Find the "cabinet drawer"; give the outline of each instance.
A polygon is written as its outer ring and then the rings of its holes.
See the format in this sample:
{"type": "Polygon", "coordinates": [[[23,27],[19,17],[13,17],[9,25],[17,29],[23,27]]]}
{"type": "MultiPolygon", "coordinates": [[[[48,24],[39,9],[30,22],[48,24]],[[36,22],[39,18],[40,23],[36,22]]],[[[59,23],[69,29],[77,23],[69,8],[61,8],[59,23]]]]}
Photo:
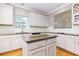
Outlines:
{"type": "Polygon", "coordinates": [[[56,38],[52,38],[54,39],[49,39],[47,40],[47,44],[57,43],[56,42],[56,38]]]}
{"type": "Polygon", "coordinates": [[[46,41],[37,41],[39,42],[34,42],[29,44],[29,49],[30,51],[38,48],[46,45],[46,41]]]}
{"type": "Polygon", "coordinates": [[[46,54],[46,47],[44,47],[31,51],[29,51],[29,56],[45,56],[46,54]]]}

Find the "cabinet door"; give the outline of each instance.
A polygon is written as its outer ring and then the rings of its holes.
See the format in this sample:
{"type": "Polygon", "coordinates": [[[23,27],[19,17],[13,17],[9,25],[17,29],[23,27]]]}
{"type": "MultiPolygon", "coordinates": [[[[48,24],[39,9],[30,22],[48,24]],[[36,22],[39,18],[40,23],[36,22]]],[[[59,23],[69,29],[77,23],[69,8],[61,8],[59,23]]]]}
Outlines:
{"type": "Polygon", "coordinates": [[[3,22],[2,18],[3,20],[3,14],[2,16],[3,12],[2,13],[3,9],[1,2],[0,4],[0,24],[4,23],[3,22]]]}
{"type": "Polygon", "coordinates": [[[12,6],[5,4],[0,4],[0,14],[1,12],[0,16],[1,16],[0,20],[0,24],[1,24],[13,25],[13,6],[12,6]]]}
{"type": "Polygon", "coordinates": [[[56,44],[49,44],[51,45],[47,45],[47,56],[55,56],[56,54],[56,44]]]}
{"type": "Polygon", "coordinates": [[[75,38],[73,36],[65,35],[65,49],[71,52],[72,52],[76,51],[74,50],[75,48],[75,44],[74,40],[75,38]]]}
{"type": "Polygon", "coordinates": [[[29,51],[29,56],[45,56],[46,54],[46,47],[44,47],[31,51],[29,51]]]}
{"type": "Polygon", "coordinates": [[[37,13],[31,12],[29,14],[29,20],[30,26],[48,26],[49,23],[47,22],[49,22],[48,17],[49,16],[45,16],[37,13]]]}
{"type": "Polygon", "coordinates": [[[11,48],[12,50],[22,48],[22,37],[19,35],[13,35],[11,41],[11,48]]]}
{"type": "Polygon", "coordinates": [[[76,39],[75,44],[75,53],[79,55],[79,39],[76,39]]]}
{"type": "Polygon", "coordinates": [[[38,24],[39,20],[38,22],[39,18],[38,20],[38,14],[33,12],[30,12],[29,15],[29,20],[30,26],[40,25],[38,24]]]}
{"type": "Polygon", "coordinates": [[[64,35],[58,35],[57,40],[57,46],[62,47],[60,48],[65,48],[65,40],[64,35]]]}
{"type": "Polygon", "coordinates": [[[5,52],[10,51],[10,40],[5,36],[0,36],[0,53],[1,53],[5,52]]]}
{"type": "Polygon", "coordinates": [[[39,25],[42,26],[48,26],[49,25],[49,21],[50,21],[48,18],[48,16],[40,15],[38,16],[40,16],[39,21],[39,25]]]}

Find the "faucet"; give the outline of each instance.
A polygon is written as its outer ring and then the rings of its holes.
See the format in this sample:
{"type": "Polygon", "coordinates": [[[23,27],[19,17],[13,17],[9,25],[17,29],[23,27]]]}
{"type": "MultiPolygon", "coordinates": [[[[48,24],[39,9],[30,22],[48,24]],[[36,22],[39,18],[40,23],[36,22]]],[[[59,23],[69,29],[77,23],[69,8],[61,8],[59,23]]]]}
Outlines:
{"type": "Polygon", "coordinates": [[[21,25],[21,33],[25,32],[24,31],[24,26],[25,28],[24,24],[26,23],[22,22],[21,25]]]}

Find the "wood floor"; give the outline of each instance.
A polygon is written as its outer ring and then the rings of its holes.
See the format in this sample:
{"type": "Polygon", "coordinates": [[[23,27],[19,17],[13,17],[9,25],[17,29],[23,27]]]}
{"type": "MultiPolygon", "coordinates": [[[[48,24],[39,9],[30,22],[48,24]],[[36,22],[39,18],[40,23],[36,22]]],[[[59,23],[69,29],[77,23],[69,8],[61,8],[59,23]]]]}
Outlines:
{"type": "Polygon", "coordinates": [[[57,46],[56,52],[56,56],[77,56],[77,55],[67,51],[61,48],[58,48],[57,46]]]}
{"type": "Polygon", "coordinates": [[[0,55],[1,56],[22,56],[22,49],[19,49],[15,50],[8,52],[1,54],[0,55]]]}
{"type": "MultiPolygon", "coordinates": [[[[56,56],[77,56],[77,55],[69,52],[65,50],[58,47],[57,46],[56,52],[56,56]]],[[[16,50],[15,50],[1,54],[0,55],[1,56],[22,56],[22,49],[18,49],[16,50]]]]}

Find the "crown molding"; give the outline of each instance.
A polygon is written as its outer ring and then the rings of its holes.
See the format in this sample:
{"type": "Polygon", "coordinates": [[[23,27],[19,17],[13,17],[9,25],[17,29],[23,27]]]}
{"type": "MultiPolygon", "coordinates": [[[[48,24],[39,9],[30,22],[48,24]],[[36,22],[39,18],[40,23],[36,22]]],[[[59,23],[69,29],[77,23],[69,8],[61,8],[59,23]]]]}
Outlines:
{"type": "Polygon", "coordinates": [[[69,4],[65,4],[61,6],[60,7],[55,9],[50,12],[49,12],[45,15],[50,15],[55,12],[69,5],[72,5],[72,3],[67,3],[69,4]]]}
{"type": "Polygon", "coordinates": [[[15,7],[18,7],[26,10],[30,12],[33,12],[44,15],[46,14],[32,9],[26,6],[22,5],[19,3],[9,3],[7,4],[11,5],[15,7]]]}

